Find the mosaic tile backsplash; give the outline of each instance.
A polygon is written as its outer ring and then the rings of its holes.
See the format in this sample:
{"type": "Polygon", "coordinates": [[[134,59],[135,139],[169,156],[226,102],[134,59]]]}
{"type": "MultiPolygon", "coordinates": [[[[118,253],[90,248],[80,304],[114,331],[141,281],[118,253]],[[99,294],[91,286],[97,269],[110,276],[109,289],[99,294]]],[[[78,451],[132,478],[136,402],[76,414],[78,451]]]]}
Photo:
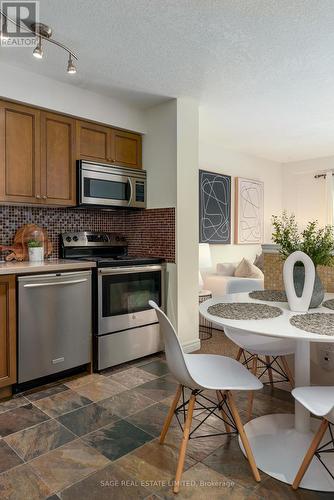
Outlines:
{"type": "MultiPolygon", "coordinates": [[[[4,245],[12,244],[16,230],[24,224],[34,223],[47,229],[48,234],[53,244],[53,252],[52,257],[58,257],[58,235],[62,232],[68,231],[87,230],[117,232],[125,236],[128,242],[130,255],[147,256],[157,256],[165,258],[167,262],[175,262],[175,208],[153,209],[134,211],[121,210],[105,211],[93,209],[48,208],[34,207],[1,206],[0,211],[0,243],[4,245]]],[[[2,260],[7,253],[0,253],[2,260]]]]}

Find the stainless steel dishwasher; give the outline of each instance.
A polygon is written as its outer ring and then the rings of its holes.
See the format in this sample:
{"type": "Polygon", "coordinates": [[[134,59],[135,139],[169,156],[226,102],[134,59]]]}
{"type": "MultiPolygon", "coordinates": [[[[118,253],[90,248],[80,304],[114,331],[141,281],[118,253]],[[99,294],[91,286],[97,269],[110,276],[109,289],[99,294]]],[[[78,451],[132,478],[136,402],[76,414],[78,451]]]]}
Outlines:
{"type": "Polygon", "coordinates": [[[91,271],[82,271],[80,272],[66,272],[19,277],[18,282],[18,383],[26,382],[91,362],[92,327],[91,314],[91,271]]]}

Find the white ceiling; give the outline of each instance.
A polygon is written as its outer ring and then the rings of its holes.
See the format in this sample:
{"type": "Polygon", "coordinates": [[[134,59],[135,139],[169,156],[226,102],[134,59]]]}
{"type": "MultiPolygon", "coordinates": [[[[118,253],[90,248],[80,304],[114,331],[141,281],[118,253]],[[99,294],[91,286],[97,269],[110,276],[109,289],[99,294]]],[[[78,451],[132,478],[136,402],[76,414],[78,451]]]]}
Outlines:
{"type": "Polygon", "coordinates": [[[218,139],[231,148],[277,161],[287,161],[334,155],[334,0],[40,0],[40,21],[52,24],[54,36],[76,50],[80,58],[77,75],[73,78],[65,73],[66,57],[58,48],[46,47],[46,58],[40,61],[30,57],[31,49],[0,48],[1,60],[101,93],[129,100],[137,105],[145,107],[161,101],[161,96],[175,97],[192,96],[201,102],[202,131],[214,128],[218,139]]]}

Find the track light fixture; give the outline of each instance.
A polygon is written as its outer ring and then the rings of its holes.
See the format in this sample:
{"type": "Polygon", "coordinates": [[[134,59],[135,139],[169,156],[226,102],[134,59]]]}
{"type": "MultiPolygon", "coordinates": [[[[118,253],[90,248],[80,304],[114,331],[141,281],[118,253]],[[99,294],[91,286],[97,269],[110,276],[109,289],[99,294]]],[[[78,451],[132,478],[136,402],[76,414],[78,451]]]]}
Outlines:
{"type": "Polygon", "coordinates": [[[69,54],[67,69],[67,73],[71,74],[75,74],[76,72],[76,68],[73,62],[71,54],[69,54]]]}
{"type": "Polygon", "coordinates": [[[21,33],[25,32],[33,35],[39,40],[33,52],[33,56],[39,59],[43,59],[43,53],[42,42],[43,40],[51,43],[61,48],[68,54],[67,73],[70,74],[75,74],[77,71],[74,61],[79,59],[74,52],[62,43],[52,38],[52,31],[51,27],[43,23],[33,23],[29,28],[19,22],[12,19],[0,9],[0,13],[2,21],[0,36],[1,36],[1,40],[9,40],[9,37],[7,28],[8,22],[12,23],[19,29],[21,33]]]}
{"type": "Polygon", "coordinates": [[[43,51],[42,46],[41,37],[38,38],[38,43],[36,47],[33,52],[33,56],[38,59],[42,59],[43,57],[43,51]]]}

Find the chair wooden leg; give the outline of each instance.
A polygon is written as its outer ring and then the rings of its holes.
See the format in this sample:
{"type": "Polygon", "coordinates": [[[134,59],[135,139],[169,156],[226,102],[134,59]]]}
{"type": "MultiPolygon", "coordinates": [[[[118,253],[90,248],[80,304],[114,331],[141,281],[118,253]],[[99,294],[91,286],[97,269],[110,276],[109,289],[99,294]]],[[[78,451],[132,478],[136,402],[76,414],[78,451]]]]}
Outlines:
{"type": "MultiPolygon", "coordinates": [[[[250,391],[248,397],[248,408],[247,410],[248,420],[250,420],[252,416],[253,403],[254,395],[254,391],[250,391]]],[[[254,376],[256,376],[257,372],[257,364],[258,358],[255,354],[252,361],[252,370],[251,370],[254,376]]]]}
{"type": "Polygon", "coordinates": [[[185,455],[188,442],[191,426],[194,408],[196,400],[196,396],[192,393],[189,402],[186,420],[184,426],[184,430],[182,439],[179,451],[179,455],[177,468],[176,472],[174,490],[173,488],[174,493],[178,493],[180,488],[180,481],[183,471],[184,467],[185,455]]]}
{"type": "MultiPolygon", "coordinates": [[[[224,420],[225,429],[227,433],[231,433],[232,432],[231,427],[225,420],[228,418],[224,410],[222,408],[221,411],[222,417],[224,420]]],[[[216,395],[217,395],[218,402],[222,402],[223,400],[223,396],[222,396],[220,391],[216,391],[216,395]]],[[[225,396],[225,391],[224,394],[225,396]]]]}
{"type": "Polygon", "coordinates": [[[328,421],[325,419],[323,419],[319,428],[315,435],[309,448],[307,452],[299,469],[292,485],[292,487],[294,490],[298,489],[300,483],[311,462],[315,452],[317,449],[328,427],[328,421]]]}
{"type": "Polygon", "coordinates": [[[273,377],[272,370],[270,364],[270,356],[265,356],[267,367],[268,365],[268,372],[269,380],[272,387],[273,385],[273,377]]]}
{"type": "Polygon", "coordinates": [[[164,423],[160,436],[159,443],[163,444],[164,441],[167,433],[176,408],[181,395],[182,387],[183,386],[179,385],[176,392],[175,396],[171,405],[167,416],[164,423]]]}
{"type": "Polygon", "coordinates": [[[293,389],[295,385],[294,382],[294,378],[290,369],[289,365],[287,361],[286,356],[282,356],[279,358],[281,358],[284,369],[288,377],[291,388],[292,389],[293,389]]]}
{"type": "Polygon", "coordinates": [[[255,462],[255,461],[248,439],[243,427],[232,393],[229,391],[227,395],[228,399],[228,403],[232,413],[237,429],[248,459],[251,470],[256,481],[259,482],[261,481],[261,478],[255,462]]]}
{"type": "Polygon", "coordinates": [[[237,361],[240,361],[240,359],[243,353],[243,348],[239,348],[236,358],[237,361]]]}

